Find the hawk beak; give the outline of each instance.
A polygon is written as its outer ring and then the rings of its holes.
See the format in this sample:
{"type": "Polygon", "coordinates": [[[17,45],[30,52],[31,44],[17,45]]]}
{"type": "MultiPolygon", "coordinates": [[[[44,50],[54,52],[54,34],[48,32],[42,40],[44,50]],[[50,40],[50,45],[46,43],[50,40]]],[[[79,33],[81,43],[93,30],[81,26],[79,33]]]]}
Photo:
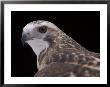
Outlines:
{"type": "Polygon", "coordinates": [[[21,40],[22,44],[24,47],[28,45],[29,44],[25,41],[29,40],[27,34],[23,33],[22,32],[22,36],[21,40]]]}

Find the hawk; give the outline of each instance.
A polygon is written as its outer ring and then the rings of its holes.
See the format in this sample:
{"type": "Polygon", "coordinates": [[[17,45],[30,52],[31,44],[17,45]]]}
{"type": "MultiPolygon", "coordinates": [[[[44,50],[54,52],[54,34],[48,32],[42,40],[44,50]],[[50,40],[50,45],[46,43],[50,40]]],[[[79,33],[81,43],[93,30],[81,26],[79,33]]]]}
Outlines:
{"type": "Polygon", "coordinates": [[[88,50],[79,44],[73,39],[67,35],[60,29],[54,24],[48,21],[42,20],[39,20],[28,23],[23,29],[22,36],[22,41],[25,43],[29,44],[29,45],[32,49],[34,53],[35,53],[37,57],[37,62],[36,60],[38,71],[34,76],[39,77],[99,77],[100,75],[100,54],[98,53],[92,52],[88,50]]]}

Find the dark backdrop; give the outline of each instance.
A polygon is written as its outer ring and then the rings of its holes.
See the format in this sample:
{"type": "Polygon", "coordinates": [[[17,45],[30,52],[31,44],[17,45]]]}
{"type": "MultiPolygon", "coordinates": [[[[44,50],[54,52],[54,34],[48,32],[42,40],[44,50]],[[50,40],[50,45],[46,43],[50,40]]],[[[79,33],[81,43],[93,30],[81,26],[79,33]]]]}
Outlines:
{"type": "Polygon", "coordinates": [[[68,35],[74,39],[79,43],[86,48],[91,51],[98,52],[99,54],[100,50],[100,12],[98,11],[70,11],[64,11],[66,12],[60,11],[49,11],[51,12],[43,11],[12,11],[11,14],[11,40],[12,38],[11,45],[11,76],[17,77],[18,76],[25,76],[27,77],[32,76],[36,73],[37,69],[36,60],[36,56],[33,52],[31,48],[29,46],[23,47],[21,41],[21,36],[23,27],[28,23],[32,21],[39,20],[46,20],[51,22],[55,24],[61,29],[68,35]]]}

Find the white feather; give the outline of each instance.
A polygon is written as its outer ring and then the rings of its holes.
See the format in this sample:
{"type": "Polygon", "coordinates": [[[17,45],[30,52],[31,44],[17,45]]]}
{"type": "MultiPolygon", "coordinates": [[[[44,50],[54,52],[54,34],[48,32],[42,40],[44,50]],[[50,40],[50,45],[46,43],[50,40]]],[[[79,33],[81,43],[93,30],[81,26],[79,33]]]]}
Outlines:
{"type": "Polygon", "coordinates": [[[39,64],[38,59],[41,52],[46,48],[46,50],[49,46],[48,42],[46,41],[41,40],[43,39],[38,39],[34,38],[36,39],[26,41],[31,47],[35,53],[37,57],[37,65],[39,70],[39,64]]]}

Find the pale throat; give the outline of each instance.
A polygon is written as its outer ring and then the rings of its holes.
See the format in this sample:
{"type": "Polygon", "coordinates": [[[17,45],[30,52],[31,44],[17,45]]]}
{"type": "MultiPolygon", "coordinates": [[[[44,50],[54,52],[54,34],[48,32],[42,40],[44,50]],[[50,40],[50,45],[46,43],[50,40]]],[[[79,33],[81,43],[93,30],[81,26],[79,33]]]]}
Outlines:
{"type": "Polygon", "coordinates": [[[37,66],[39,69],[39,62],[38,61],[40,53],[45,49],[47,49],[49,47],[49,43],[48,42],[41,39],[36,39],[35,37],[35,39],[27,41],[25,41],[29,44],[36,55],[37,57],[37,66]]]}

